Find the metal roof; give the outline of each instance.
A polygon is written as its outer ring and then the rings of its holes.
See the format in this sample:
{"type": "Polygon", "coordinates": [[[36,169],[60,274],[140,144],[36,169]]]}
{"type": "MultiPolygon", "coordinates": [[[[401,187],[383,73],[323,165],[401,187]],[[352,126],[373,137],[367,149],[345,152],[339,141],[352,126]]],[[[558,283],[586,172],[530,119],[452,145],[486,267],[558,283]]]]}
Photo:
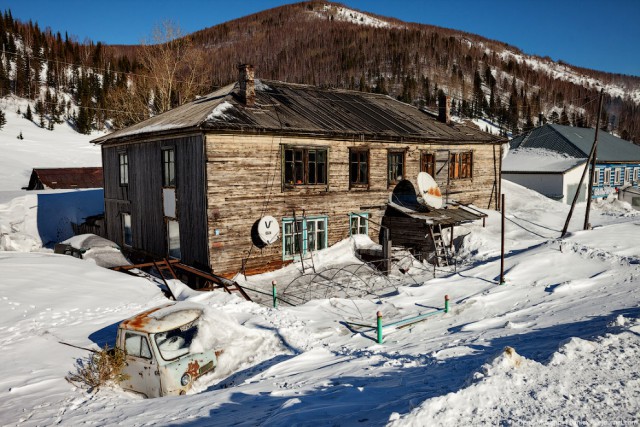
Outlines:
{"type": "Polygon", "coordinates": [[[502,173],[529,173],[552,174],[560,174],[565,173],[585,163],[586,157],[577,158],[565,156],[556,152],[540,148],[534,149],[528,148],[510,149],[502,163],[502,173]]]}
{"type": "Polygon", "coordinates": [[[121,323],[120,327],[124,329],[135,330],[150,333],[156,333],[168,331],[182,327],[196,321],[203,314],[203,307],[194,303],[182,302],[174,302],[145,311],[125,320],[121,323]]]}
{"type": "MultiPolygon", "coordinates": [[[[582,158],[588,157],[595,137],[595,129],[574,127],[555,124],[548,124],[541,127],[536,128],[529,132],[517,136],[510,141],[511,148],[527,147],[532,148],[544,148],[566,154],[573,157],[582,158]]],[[[640,162],[640,146],[612,135],[604,131],[598,131],[597,162],[640,162]]]]}
{"type": "Polygon", "coordinates": [[[255,79],[256,94],[254,107],[248,107],[241,101],[238,84],[229,85],[201,98],[132,126],[93,140],[97,144],[113,143],[130,139],[139,139],[143,136],[181,132],[188,130],[210,130],[246,132],[271,132],[283,134],[334,137],[364,137],[375,140],[430,141],[445,141],[455,143],[498,143],[502,139],[466,125],[455,123],[447,125],[417,108],[385,95],[337,89],[329,89],[305,85],[255,79]]]}
{"type": "Polygon", "coordinates": [[[103,171],[102,167],[79,167],[77,168],[34,168],[32,172],[27,190],[42,189],[40,182],[45,188],[56,189],[93,188],[103,188],[103,171]]]}

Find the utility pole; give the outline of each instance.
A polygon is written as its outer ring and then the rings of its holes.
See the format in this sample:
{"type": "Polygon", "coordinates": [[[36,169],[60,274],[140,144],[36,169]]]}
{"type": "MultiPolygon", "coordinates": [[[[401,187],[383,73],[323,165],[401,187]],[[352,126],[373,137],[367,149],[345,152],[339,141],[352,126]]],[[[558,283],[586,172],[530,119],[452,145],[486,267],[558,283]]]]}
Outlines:
{"type": "Polygon", "coordinates": [[[587,204],[586,208],[584,224],[584,230],[588,229],[590,224],[589,223],[590,210],[591,202],[593,194],[593,186],[596,168],[597,148],[598,136],[601,113],[602,106],[603,100],[603,88],[600,94],[598,109],[598,115],[596,125],[594,141],[593,156],[591,163],[591,167],[590,180],[587,187],[588,187],[587,204]]]}
{"type": "MultiPolygon", "coordinates": [[[[580,180],[579,185],[572,202],[570,210],[565,223],[564,227],[562,231],[561,237],[564,237],[567,231],[569,223],[571,219],[575,205],[579,197],[580,192],[586,173],[589,168],[589,164],[593,161],[595,165],[595,155],[597,143],[597,139],[600,122],[600,119],[603,96],[603,90],[602,88],[600,95],[598,113],[596,124],[594,143],[593,144],[587,161],[580,180]]],[[[589,188],[591,188],[593,181],[593,175],[589,184],[589,188]]],[[[587,201],[588,205],[590,201],[590,194],[587,201]]],[[[587,208],[587,212],[589,210],[590,204],[587,208]]],[[[588,217],[584,220],[588,221],[588,217]]],[[[594,169],[592,169],[593,174],[594,169]]]]}

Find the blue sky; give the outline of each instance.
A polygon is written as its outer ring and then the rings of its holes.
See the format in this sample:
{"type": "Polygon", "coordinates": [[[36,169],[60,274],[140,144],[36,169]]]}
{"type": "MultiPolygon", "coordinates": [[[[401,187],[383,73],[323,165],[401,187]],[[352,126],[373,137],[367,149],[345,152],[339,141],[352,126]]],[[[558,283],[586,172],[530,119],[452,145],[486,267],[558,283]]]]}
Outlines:
{"type": "MultiPolygon", "coordinates": [[[[605,71],[640,76],[640,0],[397,0],[343,0],[343,4],[353,8],[399,19],[451,28],[477,34],[514,45],[527,53],[559,59],[575,65],[605,71]]],[[[1,9],[9,8],[16,19],[37,21],[41,28],[49,27],[54,31],[67,32],[82,41],[86,38],[111,44],[136,44],[150,35],[156,25],[167,20],[172,20],[188,33],[273,7],[295,1],[275,0],[238,0],[232,1],[208,0],[112,0],[108,2],[88,0],[4,0],[0,4],[1,9]]]]}

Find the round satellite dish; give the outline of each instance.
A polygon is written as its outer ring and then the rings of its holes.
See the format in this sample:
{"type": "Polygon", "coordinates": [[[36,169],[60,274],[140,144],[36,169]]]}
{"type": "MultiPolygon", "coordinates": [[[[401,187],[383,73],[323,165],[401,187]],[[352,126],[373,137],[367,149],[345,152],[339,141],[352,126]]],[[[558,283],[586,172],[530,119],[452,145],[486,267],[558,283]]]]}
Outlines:
{"type": "Polygon", "coordinates": [[[436,182],[431,175],[425,172],[419,172],[417,180],[419,195],[424,201],[428,205],[434,208],[441,208],[443,205],[443,201],[441,192],[436,182]]]}
{"type": "Polygon", "coordinates": [[[257,229],[258,235],[261,241],[266,245],[271,244],[278,240],[279,236],[279,225],[277,221],[274,217],[270,216],[264,216],[259,220],[257,229]]]}

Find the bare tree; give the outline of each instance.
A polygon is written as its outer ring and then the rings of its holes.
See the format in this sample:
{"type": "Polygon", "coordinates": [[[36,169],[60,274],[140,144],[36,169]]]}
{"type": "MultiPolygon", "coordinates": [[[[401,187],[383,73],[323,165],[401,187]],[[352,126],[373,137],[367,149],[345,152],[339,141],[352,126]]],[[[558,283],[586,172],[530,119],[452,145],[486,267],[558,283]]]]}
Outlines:
{"type": "Polygon", "coordinates": [[[144,42],[141,57],[141,62],[146,70],[154,86],[153,91],[153,97],[154,113],[161,113],[191,100],[208,87],[209,79],[205,57],[194,44],[189,36],[185,36],[177,25],[170,21],[165,21],[154,29],[150,41],[144,42]]]}

